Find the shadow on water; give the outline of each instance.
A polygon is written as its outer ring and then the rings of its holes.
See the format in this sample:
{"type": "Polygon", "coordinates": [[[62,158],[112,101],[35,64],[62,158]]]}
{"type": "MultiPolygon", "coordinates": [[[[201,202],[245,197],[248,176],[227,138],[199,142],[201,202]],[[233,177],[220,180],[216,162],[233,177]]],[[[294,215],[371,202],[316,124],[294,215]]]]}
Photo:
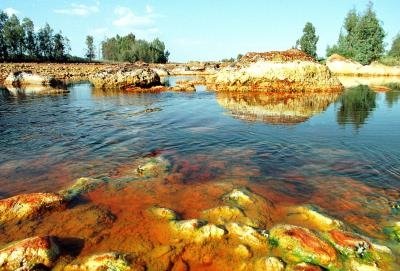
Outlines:
{"type": "Polygon", "coordinates": [[[357,129],[361,128],[376,107],[376,100],[377,94],[367,86],[361,85],[360,86],[347,89],[339,99],[336,104],[339,106],[339,110],[337,112],[337,121],[339,125],[345,125],[350,123],[357,129]]]}

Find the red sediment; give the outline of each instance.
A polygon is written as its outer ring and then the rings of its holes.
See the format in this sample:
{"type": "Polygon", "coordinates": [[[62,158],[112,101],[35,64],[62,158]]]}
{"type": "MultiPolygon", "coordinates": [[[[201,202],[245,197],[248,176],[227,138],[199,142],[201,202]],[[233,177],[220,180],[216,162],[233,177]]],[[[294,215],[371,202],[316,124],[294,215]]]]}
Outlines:
{"type": "Polygon", "coordinates": [[[310,249],[318,254],[323,254],[328,255],[333,262],[336,258],[336,253],[334,249],[328,244],[317,237],[311,234],[305,230],[301,228],[294,228],[286,231],[285,234],[286,234],[293,237],[297,239],[304,245],[310,248],[310,249]]]}
{"type": "Polygon", "coordinates": [[[335,242],[339,245],[345,247],[355,247],[361,242],[366,242],[366,241],[357,236],[353,235],[354,234],[344,232],[339,230],[333,230],[329,232],[329,233],[335,242]]]}

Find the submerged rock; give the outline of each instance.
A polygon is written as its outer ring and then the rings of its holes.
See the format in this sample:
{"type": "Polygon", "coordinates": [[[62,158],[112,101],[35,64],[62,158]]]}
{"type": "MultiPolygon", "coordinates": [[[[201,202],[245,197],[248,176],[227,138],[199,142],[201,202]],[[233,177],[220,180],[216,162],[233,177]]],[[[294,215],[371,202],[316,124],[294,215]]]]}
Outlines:
{"type": "Polygon", "coordinates": [[[0,250],[0,270],[6,271],[23,270],[37,270],[34,268],[46,267],[51,268],[59,254],[59,249],[51,237],[45,236],[47,237],[34,237],[15,242],[12,243],[1,249],[0,250]]]}
{"type": "Polygon", "coordinates": [[[5,222],[12,221],[16,221],[37,216],[48,210],[59,209],[65,209],[64,198],[58,194],[50,193],[33,193],[31,194],[23,194],[12,197],[6,199],[0,200],[0,224],[5,222]]]}
{"type": "Polygon", "coordinates": [[[138,69],[129,70],[121,69],[117,71],[112,70],[108,70],[94,74],[89,77],[90,82],[94,85],[95,88],[106,89],[114,89],[125,90],[136,87],[141,88],[148,88],[159,85],[161,84],[159,75],[153,70],[148,68],[138,69]]]}
{"type": "Polygon", "coordinates": [[[145,158],[141,161],[140,162],[136,170],[136,171],[139,176],[148,177],[155,177],[160,176],[167,172],[170,166],[170,164],[168,160],[161,156],[156,156],[158,157],[153,157],[145,158]]]}
{"type": "Polygon", "coordinates": [[[12,87],[25,88],[31,86],[44,86],[56,88],[65,87],[65,84],[60,80],[55,79],[54,77],[48,76],[44,76],[37,74],[35,74],[29,71],[19,71],[15,72],[11,72],[7,77],[4,82],[5,87],[12,87]]]}
{"type": "Polygon", "coordinates": [[[67,201],[69,201],[84,193],[90,192],[90,191],[94,189],[101,184],[105,182],[104,181],[100,179],[96,179],[92,178],[83,177],[76,180],[75,180],[74,184],[68,188],[59,192],[60,195],[64,197],[67,201]]]}
{"type": "Polygon", "coordinates": [[[324,65],[320,64],[304,53],[295,49],[280,52],[254,53],[248,53],[237,63],[232,67],[225,68],[218,72],[210,83],[212,87],[219,91],[302,91],[306,92],[323,91],[340,91],[344,88],[337,79],[331,76],[329,69],[324,65]]]}
{"type": "Polygon", "coordinates": [[[316,234],[305,228],[289,225],[277,225],[270,230],[269,241],[275,252],[287,263],[291,264],[302,263],[302,262],[321,266],[328,269],[334,267],[338,258],[335,249],[330,244],[319,238],[316,234]]]}
{"type": "Polygon", "coordinates": [[[106,253],[93,255],[82,260],[77,263],[72,263],[66,266],[65,266],[63,270],[68,271],[102,271],[106,270],[119,271],[138,270],[131,268],[129,263],[124,255],[112,252],[106,253]]]}

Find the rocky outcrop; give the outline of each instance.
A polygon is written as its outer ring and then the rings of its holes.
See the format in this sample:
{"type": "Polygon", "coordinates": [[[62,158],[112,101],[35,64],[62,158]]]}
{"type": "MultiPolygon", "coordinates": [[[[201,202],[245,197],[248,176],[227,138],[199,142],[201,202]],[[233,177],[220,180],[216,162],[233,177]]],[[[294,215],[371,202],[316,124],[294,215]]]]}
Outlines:
{"type": "Polygon", "coordinates": [[[388,66],[381,64],[377,62],[374,62],[369,65],[363,65],[360,63],[355,61],[336,54],[334,54],[326,59],[326,64],[332,73],[339,75],[364,76],[400,76],[400,66],[388,66]]]}
{"type": "Polygon", "coordinates": [[[105,182],[104,181],[100,179],[81,177],[83,178],[78,178],[71,186],[64,190],[62,190],[58,193],[67,201],[68,201],[72,200],[80,195],[84,193],[90,192],[92,190],[96,188],[101,184],[105,182]]]}
{"type": "Polygon", "coordinates": [[[161,84],[159,75],[153,70],[148,68],[141,69],[121,69],[117,71],[111,70],[106,70],[95,74],[88,77],[90,81],[94,86],[95,88],[106,89],[112,89],[127,90],[135,88],[148,88],[159,85],[161,84]]]}
{"type": "Polygon", "coordinates": [[[8,245],[0,250],[0,270],[6,271],[23,270],[42,270],[43,267],[51,268],[59,254],[59,249],[52,237],[45,236],[47,237],[34,237],[15,242],[8,245]]]}
{"type": "Polygon", "coordinates": [[[50,76],[44,76],[37,74],[35,74],[29,71],[18,71],[14,72],[11,72],[5,80],[3,84],[7,87],[11,87],[24,88],[31,86],[44,86],[56,88],[65,87],[64,83],[62,81],[50,76]]]}
{"type": "Polygon", "coordinates": [[[341,91],[343,88],[338,80],[332,76],[328,68],[324,65],[320,64],[304,53],[295,49],[289,51],[261,53],[248,53],[232,66],[221,70],[209,81],[209,88],[215,89],[219,91],[259,91],[263,92],[274,91],[296,91],[307,92],[330,91],[341,91]]]}
{"type": "Polygon", "coordinates": [[[60,210],[65,208],[64,202],[64,198],[58,194],[50,193],[34,193],[30,194],[23,194],[12,197],[6,199],[0,200],[0,224],[11,221],[19,221],[23,219],[34,217],[39,215],[46,211],[51,210],[58,209],[60,210]]]}

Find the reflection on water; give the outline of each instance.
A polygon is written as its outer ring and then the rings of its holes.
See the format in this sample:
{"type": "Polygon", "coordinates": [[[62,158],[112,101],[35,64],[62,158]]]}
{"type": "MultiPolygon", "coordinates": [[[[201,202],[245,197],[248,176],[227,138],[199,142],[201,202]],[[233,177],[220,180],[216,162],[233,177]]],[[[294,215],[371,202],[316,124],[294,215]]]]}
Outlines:
{"type": "Polygon", "coordinates": [[[386,99],[387,104],[390,108],[397,104],[400,98],[400,83],[394,83],[386,85],[392,90],[385,93],[385,101],[386,99]]]}
{"type": "Polygon", "coordinates": [[[218,92],[216,96],[218,103],[224,108],[233,116],[237,118],[252,121],[261,121],[272,124],[294,124],[303,122],[313,116],[326,110],[328,106],[338,98],[341,94],[328,92],[324,93],[281,93],[277,92],[269,93],[244,93],[218,92]]]}
{"type": "Polygon", "coordinates": [[[376,96],[377,94],[368,87],[363,85],[351,88],[346,90],[337,103],[339,105],[339,109],[337,113],[337,120],[340,125],[343,125],[349,123],[353,124],[356,128],[360,128],[365,122],[369,115],[372,113],[376,106],[376,96]]]}

